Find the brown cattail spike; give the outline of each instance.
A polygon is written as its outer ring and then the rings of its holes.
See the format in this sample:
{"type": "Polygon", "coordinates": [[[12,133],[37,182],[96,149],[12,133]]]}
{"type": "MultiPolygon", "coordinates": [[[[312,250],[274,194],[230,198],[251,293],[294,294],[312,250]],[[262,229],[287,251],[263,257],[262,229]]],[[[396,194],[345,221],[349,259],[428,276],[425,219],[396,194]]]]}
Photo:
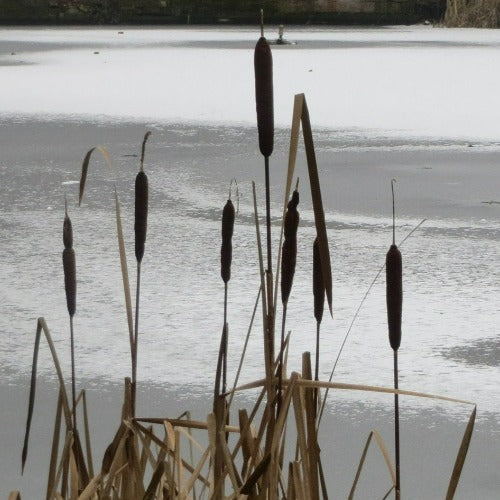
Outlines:
{"type": "Polygon", "coordinates": [[[142,261],[144,253],[147,228],[148,202],[148,177],[142,169],[136,176],[135,185],[135,223],[134,227],[135,231],[135,252],[136,258],[139,263],[142,261]]]}
{"type": "Polygon", "coordinates": [[[281,276],[281,292],[283,304],[287,304],[292,287],[296,264],[297,248],[297,232],[299,221],[299,214],[297,210],[297,206],[299,202],[299,194],[297,190],[292,193],[292,197],[288,204],[284,224],[284,239],[282,255],[281,276]]]}
{"type": "Polygon", "coordinates": [[[235,215],[235,209],[232,201],[228,199],[224,207],[222,217],[222,235],[221,258],[221,276],[225,284],[230,280],[231,274],[232,250],[232,239],[234,227],[235,215]]]}
{"type": "Polygon", "coordinates": [[[67,249],[72,248],[73,244],[73,236],[72,225],[71,221],[69,217],[66,212],[66,214],[64,219],[63,228],[63,239],[64,247],[67,249]]]}
{"type": "Polygon", "coordinates": [[[402,256],[397,246],[392,244],[386,256],[386,295],[388,322],[389,338],[392,349],[396,351],[399,349],[401,341],[402,300],[403,299],[402,276],[402,256]]]}
{"type": "Polygon", "coordinates": [[[63,263],[65,287],[66,296],[68,313],[72,318],[76,311],[76,268],[75,253],[73,248],[65,248],[62,255],[63,263]]]}
{"type": "Polygon", "coordinates": [[[259,147],[261,152],[264,157],[270,157],[273,151],[274,139],[274,120],[273,97],[273,66],[271,50],[266,39],[262,36],[258,41],[255,48],[254,57],[255,79],[256,106],[259,141],[259,147]]]}
{"type": "Polygon", "coordinates": [[[319,324],[322,320],[324,310],[325,288],[322,271],[318,239],[315,238],[313,246],[313,285],[314,307],[314,317],[319,324]]]}

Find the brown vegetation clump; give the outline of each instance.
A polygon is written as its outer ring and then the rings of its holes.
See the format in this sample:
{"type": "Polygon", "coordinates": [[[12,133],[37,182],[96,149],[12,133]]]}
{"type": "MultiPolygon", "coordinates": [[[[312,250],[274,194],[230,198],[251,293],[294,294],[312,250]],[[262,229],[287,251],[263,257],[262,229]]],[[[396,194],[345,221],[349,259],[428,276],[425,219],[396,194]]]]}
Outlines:
{"type": "Polygon", "coordinates": [[[500,27],[500,0],[447,0],[446,12],[444,19],[445,26],[450,27],[465,27],[488,28],[495,28],[500,27]]]}

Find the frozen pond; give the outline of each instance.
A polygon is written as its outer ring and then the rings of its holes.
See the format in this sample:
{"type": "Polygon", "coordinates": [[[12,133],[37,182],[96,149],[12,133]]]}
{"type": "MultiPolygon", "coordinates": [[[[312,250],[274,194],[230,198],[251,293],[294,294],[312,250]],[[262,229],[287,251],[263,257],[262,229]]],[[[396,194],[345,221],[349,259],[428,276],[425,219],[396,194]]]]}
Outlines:
{"type": "MultiPolygon", "coordinates": [[[[78,275],[78,298],[76,324],[77,370],[82,385],[117,384],[130,373],[129,348],[113,208],[113,184],[120,196],[132,283],[136,272],[133,257],[133,184],[143,132],[152,130],[145,157],[150,183],[150,216],[143,270],[139,379],[144,386],[181,386],[186,398],[202,398],[211,393],[222,322],[223,286],[219,273],[220,218],[231,178],[238,179],[240,197],[233,244],[233,271],[229,289],[230,373],[234,375],[259,285],[250,181],[255,180],[263,214],[263,162],[257,148],[253,78],[254,29],[114,29],[2,29],[0,39],[0,92],[4,97],[0,111],[0,280],[0,371],[2,389],[27,385],[37,316],[46,317],[65,370],[69,374],[69,336],[61,264],[64,194],[68,196],[75,235],[78,275]],[[100,144],[108,148],[115,168],[110,172],[97,152],[92,162],[83,207],[77,208],[78,179],[85,151],[100,144]]],[[[277,131],[271,176],[275,238],[282,206],[293,95],[305,91],[311,115],[332,256],[334,315],[322,321],[321,377],[326,379],[359,304],[384,261],[392,237],[390,179],[397,178],[397,240],[401,240],[424,218],[428,220],[402,245],[404,272],[403,340],[400,355],[400,386],[406,389],[445,395],[477,402],[480,432],[491,434],[499,460],[500,292],[500,190],[498,125],[500,118],[500,32],[494,31],[406,28],[290,30],[285,35],[298,44],[273,48],[277,131]]],[[[336,381],[391,386],[392,358],[386,331],[384,274],[372,288],[349,335],[335,375],[336,381]]],[[[312,311],[311,252],[315,233],[304,154],[300,149],[297,167],[301,190],[298,262],[286,323],[292,333],[289,369],[299,369],[302,351],[314,351],[315,324],[312,311]]],[[[405,399],[401,410],[409,419],[421,414],[429,431],[434,414],[449,420],[460,432],[471,407],[405,399]]],[[[339,393],[331,398],[330,411],[360,404],[374,412],[390,410],[392,399],[374,395],[339,393]]],[[[246,382],[263,376],[261,322],[256,320],[242,377],[246,382]]],[[[496,498],[500,485],[488,469],[483,475],[484,490],[480,498],[496,498]]],[[[38,367],[44,380],[54,376],[48,350],[43,343],[38,367]]],[[[477,472],[475,468],[468,485],[456,498],[470,498],[477,472]]],[[[352,412],[352,421],[363,422],[363,410],[352,412]]],[[[26,408],[18,405],[23,421],[26,408]]]]}

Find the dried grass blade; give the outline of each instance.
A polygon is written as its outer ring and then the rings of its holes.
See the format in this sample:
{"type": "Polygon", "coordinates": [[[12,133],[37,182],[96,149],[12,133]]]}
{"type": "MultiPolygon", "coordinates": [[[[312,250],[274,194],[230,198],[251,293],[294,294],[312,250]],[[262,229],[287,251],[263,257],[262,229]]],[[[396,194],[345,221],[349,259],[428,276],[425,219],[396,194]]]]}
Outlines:
{"type": "Polygon", "coordinates": [[[92,479],[87,486],[83,491],[78,498],[78,500],[91,500],[91,498],[95,495],[100,484],[102,479],[102,474],[100,473],[92,479]]]}
{"type": "Polygon", "coordinates": [[[57,461],[59,449],[59,444],[61,428],[62,406],[62,395],[60,389],[59,393],[55,419],[50,462],[49,469],[48,479],[47,483],[46,500],[50,500],[50,494],[54,488],[57,465],[57,461]]]}
{"type": "Polygon", "coordinates": [[[86,391],[82,390],[83,413],[84,421],[85,440],[87,457],[88,472],[90,477],[94,477],[93,461],[91,444],[90,437],[89,421],[88,416],[88,411],[86,395],[86,391]]]}
{"type": "Polygon", "coordinates": [[[469,419],[458,453],[449,485],[446,497],[446,500],[452,500],[455,494],[468,451],[473,432],[477,409],[475,405],[474,408],[469,419]]]}
{"type": "MultiPolygon", "coordinates": [[[[153,442],[163,450],[172,455],[173,451],[173,440],[172,442],[172,446],[170,446],[166,443],[161,441],[160,439],[139,423],[135,421],[135,425],[142,433],[150,435],[153,442]]],[[[182,463],[184,468],[193,474],[194,468],[190,464],[183,460],[182,463]]],[[[200,479],[205,483],[203,484],[209,485],[208,480],[201,476],[200,475],[200,479]]],[[[166,428],[168,424],[169,425],[165,420],[166,428]]],[[[204,427],[206,429],[206,423],[204,427]]]]}
{"type": "MultiPolygon", "coordinates": [[[[293,403],[297,434],[297,442],[300,461],[302,465],[303,475],[304,479],[306,482],[305,486],[307,491],[309,491],[309,486],[308,482],[309,474],[307,445],[306,426],[304,421],[305,415],[305,411],[303,399],[301,396],[301,391],[298,385],[293,393],[293,403]]],[[[300,378],[297,378],[297,382],[300,382],[300,378]]],[[[294,469],[294,475],[296,472],[294,469]]]]}
{"type": "Polygon", "coordinates": [[[30,430],[34,407],[36,388],[37,365],[41,334],[43,330],[49,346],[58,378],[62,396],[62,401],[67,427],[71,427],[71,413],[67,397],[63,375],[54,345],[51,336],[44,318],[38,318],[37,325],[32,365],[32,373],[31,377],[29,399],[27,420],[22,455],[22,471],[23,473],[27,456],[30,430]]]}
{"type": "Polygon", "coordinates": [[[271,460],[271,454],[267,454],[261,461],[257,466],[254,471],[242,487],[240,493],[244,495],[251,495],[254,488],[260,478],[264,475],[268,468],[271,460]]]}
{"type": "MultiPolygon", "coordinates": [[[[307,387],[326,388],[344,390],[353,390],[391,394],[395,394],[416,397],[450,402],[471,405],[476,405],[473,402],[460,399],[443,396],[405,390],[374,386],[353,384],[318,381],[300,379],[297,384],[303,387],[307,387]]],[[[290,381],[284,379],[283,384],[286,385],[290,381]]],[[[262,380],[260,384],[262,386],[262,380]]]]}
{"type": "Polygon", "coordinates": [[[78,495],[79,479],[78,469],[75,456],[72,448],[69,455],[70,469],[70,500],[77,500],[78,495]]]}
{"type": "Polygon", "coordinates": [[[283,214],[280,235],[276,273],[274,297],[274,303],[277,303],[280,266],[282,244],[283,240],[284,218],[289,197],[290,197],[291,188],[295,169],[301,120],[302,114],[303,94],[294,96],[294,102],[290,140],[287,174],[284,201],[283,214]]]}
{"type": "Polygon", "coordinates": [[[129,277],[126,254],[122,223],[121,220],[121,215],[120,204],[117,192],[115,187],[115,200],[116,214],[117,234],[119,249],[122,279],[124,290],[125,301],[128,327],[129,331],[129,340],[131,349],[131,353],[134,352],[134,341],[133,324],[132,305],[130,287],[129,277]]]}
{"type": "Polygon", "coordinates": [[[348,500],[352,500],[354,496],[362,471],[371,442],[373,436],[374,437],[380,450],[382,453],[390,474],[393,485],[390,491],[395,488],[396,482],[396,477],[394,468],[391,462],[389,454],[387,449],[381,437],[377,431],[371,431],[367,439],[358,467],[353,484],[349,493],[348,500]]]}
{"type": "Polygon", "coordinates": [[[120,446],[127,431],[127,427],[122,423],[118,429],[111,443],[107,448],[104,454],[102,466],[102,473],[106,475],[110,472],[112,465],[118,450],[120,446]]]}
{"type": "Polygon", "coordinates": [[[303,102],[302,113],[302,125],[308,168],[315,221],[321,260],[321,264],[325,289],[331,316],[332,314],[332,284],[330,255],[326,230],[325,218],[317,166],[312,133],[308,109],[305,97],[306,96],[302,95],[303,102]]]}
{"type": "Polygon", "coordinates": [[[221,449],[227,472],[230,478],[234,492],[239,491],[242,484],[242,481],[232,460],[231,455],[226,442],[226,436],[224,432],[220,430],[219,435],[219,440],[221,444],[221,449]]]}
{"type": "Polygon", "coordinates": [[[143,500],[154,500],[156,497],[156,491],[159,485],[161,480],[164,473],[165,467],[164,462],[160,462],[156,468],[153,475],[151,480],[144,495],[143,500]]]}
{"type": "Polygon", "coordinates": [[[65,442],[62,453],[60,462],[57,469],[56,478],[54,482],[53,488],[50,494],[49,498],[53,498],[55,496],[60,496],[56,491],[57,486],[61,480],[61,476],[63,476],[62,487],[62,491],[65,492],[67,484],[67,480],[65,476],[67,475],[68,468],[69,464],[69,454],[71,447],[73,443],[73,436],[71,431],[68,431],[66,435],[65,442]]]}
{"type": "Polygon", "coordinates": [[[112,168],[111,160],[107,149],[101,146],[90,149],[85,156],[82,164],[82,168],[80,181],[79,186],[79,207],[83,199],[88,171],[89,164],[92,153],[97,150],[102,154],[108,166],[112,168]]]}
{"type": "Polygon", "coordinates": [[[205,480],[200,475],[202,469],[206,461],[209,456],[209,448],[206,448],[202,456],[188,481],[186,483],[185,488],[183,494],[187,496],[193,488],[196,480],[201,479],[205,485],[205,480]]]}

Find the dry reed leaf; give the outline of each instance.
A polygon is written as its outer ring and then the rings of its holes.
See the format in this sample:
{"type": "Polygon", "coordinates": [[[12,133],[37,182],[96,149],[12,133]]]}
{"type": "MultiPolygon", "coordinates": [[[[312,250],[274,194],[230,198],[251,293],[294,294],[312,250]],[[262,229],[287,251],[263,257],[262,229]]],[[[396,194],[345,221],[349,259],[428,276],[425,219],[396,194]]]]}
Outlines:
{"type": "Polygon", "coordinates": [[[304,480],[301,476],[300,468],[300,464],[296,461],[292,463],[293,471],[294,486],[295,498],[298,500],[305,500],[308,498],[305,492],[309,491],[306,486],[306,484],[304,480]]]}
{"type": "Polygon", "coordinates": [[[117,451],[121,444],[125,435],[127,432],[127,428],[124,423],[121,423],[113,439],[113,440],[107,448],[104,454],[102,466],[102,473],[106,475],[109,473],[112,464],[115,458],[117,451]]]}
{"type": "MultiPolygon", "coordinates": [[[[307,436],[307,455],[309,467],[309,475],[308,480],[309,486],[309,490],[312,499],[319,499],[318,466],[319,457],[318,456],[318,450],[316,426],[316,408],[314,396],[316,389],[307,388],[303,391],[304,395],[305,413],[307,436]]],[[[312,380],[312,375],[311,358],[309,352],[304,352],[302,360],[303,365],[302,372],[303,380],[312,380]]]]}
{"type": "Polygon", "coordinates": [[[102,479],[102,474],[100,473],[93,477],[92,479],[86,487],[82,492],[78,498],[78,500],[91,500],[92,498],[96,493],[98,489],[102,479]]]}
{"type": "Polygon", "coordinates": [[[54,498],[57,494],[57,486],[61,480],[62,476],[62,484],[61,491],[66,492],[67,488],[67,477],[69,466],[69,455],[73,442],[73,435],[71,431],[67,431],[65,441],[61,456],[61,460],[58,466],[56,476],[53,487],[52,491],[50,493],[49,498],[54,498]]]}
{"type": "MultiPolygon", "coordinates": [[[[307,446],[306,426],[305,419],[305,408],[303,399],[301,396],[301,391],[298,386],[293,392],[293,404],[297,436],[297,444],[300,458],[301,458],[302,475],[306,482],[305,487],[308,492],[309,490],[309,485],[308,481],[309,477],[309,468],[307,446]]],[[[300,377],[297,377],[296,383],[300,381],[300,377]]]]}
{"type": "Polygon", "coordinates": [[[123,283],[128,327],[129,333],[129,340],[131,349],[131,353],[134,352],[134,344],[133,321],[132,305],[130,287],[128,268],[126,254],[122,223],[121,220],[121,215],[120,204],[117,192],[115,187],[115,204],[116,214],[117,234],[119,249],[120,260],[122,276],[122,283],[123,283]]]}
{"type": "MultiPolygon", "coordinates": [[[[205,422],[193,420],[171,419],[171,418],[145,418],[135,418],[134,422],[138,423],[140,422],[144,423],[159,424],[163,425],[166,421],[174,427],[181,427],[193,429],[207,430],[207,423],[205,422]]],[[[238,433],[240,429],[236,426],[227,425],[223,428],[225,432],[238,433]]]]}
{"type": "Polygon", "coordinates": [[[184,490],[181,494],[181,498],[186,498],[189,493],[193,488],[197,480],[201,480],[205,486],[206,481],[201,475],[201,471],[205,464],[209,456],[209,448],[207,447],[201,457],[199,461],[185,485],[184,490]]]}
{"type": "MultiPolygon", "coordinates": [[[[102,494],[104,498],[108,497],[117,477],[119,475],[122,468],[127,466],[127,458],[125,454],[125,444],[128,432],[125,426],[123,426],[125,432],[122,433],[115,447],[114,445],[117,437],[120,433],[119,429],[112,444],[113,448],[112,447],[113,454],[108,455],[109,466],[106,470],[103,463],[103,474],[107,475],[107,481],[104,486],[102,494]]],[[[110,448],[108,448],[107,453],[110,448]]]]}
{"type": "MultiPolygon", "coordinates": [[[[191,428],[188,427],[187,430],[181,427],[176,430],[179,432],[187,438],[191,445],[192,445],[197,448],[200,453],[203,453],[205,449],[201,444],[201,443],[194,438],[191,432],[191,428]]],[[[225,430],[224,428],[224,432],[228,432],[225,430]]]]}
{"type": "MultiPolygon", "coordinates": [[[[471,405],[476,405],[473,402],[461,399],[418,392],[405,390],[374,386],[331,382],[310,380],[299,379],[296,384],[302,387],[321,388],[325,388],[343,390],[350,390],[391,394],[397,394],[407,396],[431,399],[456,403],[471,405]]],[[[250,389],[254,389],[259,387],[263,387],[266,383],[266,379],[260,379],[235,388],[235,392],[239,392],[250,389]]],[[[288,379],[283,379],[283,385],[285,386],[291,381],[288,379]]]]}
{"type": "Polygon", "coordinates": [[[99,146],[91,149],[87,152],[85,156],[82,164],[82,168],[80,181],[79,186],[79,207],[83,199],[85,189],[88,170],[90,160],[92,153],[96,150],[100,152],[104,158],[108,167],[112,169],[112,165],[110,157],[106,147],[99,146]]]}
{"type": "Polygon", "coordinates": [[[164,462],[160,462],[156,468],[149,484],[144,495],[143,500],[155,500],[156,496],[156,492],[161,481],[163,475],[165,471],[165,467],[164,462]]]}
{"type": "MultiPolygon", "coordinates": [[[[134,423],[134,424],[140,432],[150,435],[153,442],[160,448],[165,451],[170,455],[174,454],[173,453],[173,444],[171,449],[168,444],[159,439],[154,433],[149,432],[149,430],[138,422],[138,418],[134,423]]],[[[183,467],[191,473],[193,473],[194,469],[190,464],[183,460],[183,467]]],[[[201,476],[200,475],[200,479],[204,484],[208,485],[209,483],[207,479],[201,476]]],[[[164,423],[165,419],[142,419],[145,420],[161,420],[161,422],[153,422],[156,423],[164,423]]],[[[183,423],[186,427],[187,422],[180,420],[178,422],[182,425],[183,423]]],[[[204,424],[204,429],[207,429],[207,424],[204,424]]]]}
{"type": "Polygon", "coordinates": [[[348,500],[352,500],[354,496],[359,480],[364,464],[371,443],[372,437],[374,437],[379,448],[382,453],[390,474],[392,483],[393,485],[390,491],[395,488],[396,482],[396,477],[395,470],[390,458],[389,453],[381,437],[377,431],[373,430],[370,433],[367,439],[358,467],[353,484],[350,491],[349,495],[348,500]]]}
{"type": "Polygon", "coordinates": [[[240,493],[244,495],[251,495],[254,488],[260,478],[264,475],[268,468],[271,460],[271,455],[269,454],[263,458],[257,466],[254,471],[240,490],[240,493]]]}
{"type": "Polygon", "coordinates": [[[227,475],[228,473],[234,492],[239,491],[242,484],[242,481],[232,460],[230,452],[227,445],[226,439],[226,435],[223,431],[219,431],[219,441],[221,445],[222,454],[226,467],[227,475]]]}
{"type": "Polygon", "coordinates": [[[81,391],[82,396],[83,408],[84,425],[85,435],[85,440],[87,457],[88,473],[90,477],[94,476],[92,452],[90,437],[90,433],[89,424],[87,402],[86,393],[85,389],[81,391]]]}
{"type": "Polygon", "coordinates": [[[74,450],[70,449],[69,461],[70,465],[70,500],[77,500],[78,494],[79,482],[79,478],[78,469],[75,456],[73,451],[74,450]]]}
{"type": "Polygon", "coordinates": [[[295,169],[298,146],[298,142],[300,130],[300,124],[302,113],[302,106],[303,102],[302,95],[296,95],[295,94],[291,130],[287,173],[285,189],[283,212],[281,228],[276,269],[276,275],[274,297],[274,301],[276,304],[277,300],[281,256],[282,245],[283,241],[284,219],[290,194],[295,169]]]}
{"type": "Polygon", "coordinates": [[[315,221],[322,268],[323,277],[327,299],[329,306],[330,313],[332,316],[332,283],[330,257],[322,199],[313,139],[307,103],[304,95],[302,95],[303,99],[301,120],[309,175],[315,221]]]}
{"type": "Polygon", "coordinates": [[[469,419],[459,450],[454,467],[447,492],[446,500],[452,500],[455,494],[461,475],[469,447],[473,432],[477,409],[475,405],[474,408],[469,419]]]}
{"type": "Polygon", "coordinates": [[[37,325],[32,365],[27,421],[26,425],[24,443],[22,453],[22,472],[23,472],[27,457],[29,437],[34,407],[36,387],[37,368],[38,354],[39,350],[41,333],[43,331],[51,352],[55,369],[56,369],[62,396],[62,401],[67,427],[71,428],[71,413],[66,392],[64,379],[58,358],[49,330],[44,318],[40,317],[37,321],[37,325]]]}
{"type": "Polygon", "coordinates": [[[55,419],[50,462],[49,469],[46,494],[46,500],[50,500],[50,493],[54,488],[57,465],[57,461],[59,449],[59,442],[61,429],[62,405],[62,399],[61,388],[59,393],[55,419]]]}

